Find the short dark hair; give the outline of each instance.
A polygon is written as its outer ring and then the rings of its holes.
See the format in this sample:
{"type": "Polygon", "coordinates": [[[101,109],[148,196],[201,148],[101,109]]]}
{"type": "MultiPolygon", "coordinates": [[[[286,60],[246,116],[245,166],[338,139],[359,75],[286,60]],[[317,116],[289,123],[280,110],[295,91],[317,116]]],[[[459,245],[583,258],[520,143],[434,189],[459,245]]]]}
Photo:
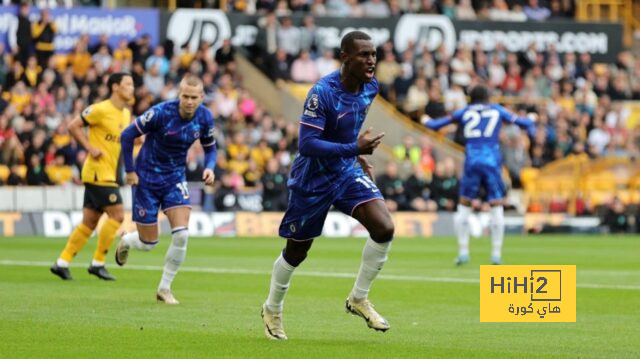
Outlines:
{"type": "Polygon", "coordinates": [[[488,102],[489,98],[489,92],[487,88],[485,86],[481,85],[477,85],[472,88],[472,89],[469,94],[471,103],[481,103],[488,102]]]}
{"type": "Polygon", "coordinates": [[[125,72],[118,72],[110,75],[108,79],[107,84],[109,90],[109,94],[113,93],[112,92],[112,87],[115,83],[119,85],[124,77],[129,77],[133,76],[129,73],[125,72]]]}
{"type": "Polygon", "coordinates": [[[345,53],[350,53],[354,46],[356,40],[371,40],[370,36],[364,32],[360,31],[351,31],[344,36],[341,41],[341,51],[345,53]]]}

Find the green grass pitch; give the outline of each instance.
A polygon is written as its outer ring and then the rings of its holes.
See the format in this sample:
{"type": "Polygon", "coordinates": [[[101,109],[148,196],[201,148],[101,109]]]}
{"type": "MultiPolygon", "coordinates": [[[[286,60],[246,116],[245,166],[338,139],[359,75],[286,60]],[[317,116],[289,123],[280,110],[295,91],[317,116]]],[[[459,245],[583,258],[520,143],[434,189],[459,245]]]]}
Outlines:
{"type": "Polygon", "coordinates": [[[367,328],[363,320],[344,313],[344,301],[351,288],[359,263],[363,239],[317,239],[307,260],[295,273],[285,306],[284,324],[289,338],[288,342],[274,342],[265,338],[259,312],[267,293],[272,264],[284,242],[275,238],[190,238],[187,259],[172,288],[181,303],[178,307],[155,303],[155,293],[169,237],[162,238],[160,245],[152,252],[131,252],[127,268],[116,267],[110,252],[107,266],[119,279],[115,282],[102,282],[85,272],[96,242],[93,238],[73,262],[74,281],[64,282],[50,274],[48,269],[65,243],[65,239],[28,237],[0,238],[0,358],[62,357],[219,358],[493,358],[640,357],[640,236],[507,236],[504,248],[504,264],[577,264],[577,323],[479,323],[479,265],[489,263],[489,239],[471,240],[472,262],[460,269],[453,265],[456,248],[453,238],[396,239],[388,262],[369,296],[391,325],[389,332],[381,333],[367,328]]]}

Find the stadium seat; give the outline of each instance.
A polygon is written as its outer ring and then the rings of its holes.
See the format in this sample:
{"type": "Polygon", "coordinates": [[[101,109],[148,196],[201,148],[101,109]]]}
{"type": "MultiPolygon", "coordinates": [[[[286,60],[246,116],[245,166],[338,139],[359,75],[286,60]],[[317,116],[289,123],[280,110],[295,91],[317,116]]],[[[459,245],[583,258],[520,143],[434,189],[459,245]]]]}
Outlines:
{"type": "Polygon", "coordinates": [[[26,180],[26,176],[27,172],[28,169],[26,165],[20,165],[18,166],[18,170],[17,172],[20,177],[26,180]]]}
{"type": "Polygon", "coordinates": [[[10,169],[5,165],[0,165],[0,180],[5,183],[10,174],[10,169]]]}

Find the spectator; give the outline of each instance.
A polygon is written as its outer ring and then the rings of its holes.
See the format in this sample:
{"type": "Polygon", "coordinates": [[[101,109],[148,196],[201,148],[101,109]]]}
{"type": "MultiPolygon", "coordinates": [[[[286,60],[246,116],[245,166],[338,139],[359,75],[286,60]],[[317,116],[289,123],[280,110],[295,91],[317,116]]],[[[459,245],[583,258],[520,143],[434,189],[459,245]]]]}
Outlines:
{"type": "Polygon", "coordinates": [[[26,184],[30,186],[34,186],[47,185],[51,183],[44,169],[41,158],[34,152],[29,158],[29,164],[26,176],[26,184]]]}
{"type": "Polygon", "coordinates": [[[528,5],[524,7],[524,12],[528,20],[537,21],[543,21],[549,18],[551,14],[550,10],[547,8],[539,6],[538,0],[528,0],[528,5]]]}
{"type": "Polygon", "coordinates": [[[308,51],[306,50],[302,50],[298,59],[294,60],[291,70],[291,79],[296,82],[313,83],[317,81],[319,77],[317,70],[316,63],[312,60],[308,51]]]}
{"type": "Polygon", "coordinates": [[[489,12],[489,19],[493,21],[527,21],[527,15],[520,11],[510,10],[507,4],[506,0],[493,0],[492,6],[489,12]]]}
{"type": "Polygon", "coordinates": [[[256,147],[252,147],[250,156],[253,161],[257,164],[258,168],[262,171],[264,171],[265,167],[270,160],[273,159],[274,155],[273,149],[269,147],[267,142],[265,139],[261,139],[256,147]]]}
{"type": "Polygon", "coordinates": [[[101,74],[110,70],[112,65],[113,59],[109,52],[109,48],[105,45],[101,45],[98,49],[96,53],[92,56],[92,60],[98,71],[101,74]]]}
{"type": "Polygon", "coordinates": [[[262,186],[261,179],[262,175],[262,171],[258,167],[255,161],[249,158],[247,170],[243,173],[244,187],[245,190],[261,190],[262,186]]]}
{"type": "Polygon", "coordinates": [[[313,0],[312,3],[311,8],[310,10],[312,15],[316,17],[327,16],[328,12],[327,8],[324,3],[324,0],[313,0]]]}
{"type": "Polygon", "coordinates": [[[149,67],[144,75],[143,83],[147,90],[155,97],[159,97],[163,89],[165,83],[164,78],[160,73],[157,62],[149,67]]]}
{"type": "Polygon", "coordinates": [[[21,2],[19,6],[18,21],[15,36],[15,46],[12,51],[17,52],[18,61],[24,66],[26,66],[28,58],[33,54],[33,44],[32,25],[29,19],[30,6],[28,2],[21,2]]]}
{"type": "Polygon", "coordinates": [[[215,58],[216,63],[224,68],[230,63],[235,62],[235,51],[231,44],[231,40],[227,38],[223,40],[222,46],[216,51],[215,58]]]}
{"type": "Polygon", "coordinates": [[[629,229],[629,219],[625,211],[625,207],[623,202],[618,197],[614,197],[612,201],[609,205],[607,212],[604,219],[604,224],[608,227],[609,233],[626,233],[629,229]]]}
{"type": "Polygon", "coordinates": [[[360,4],[358,0],[346,0],[347,3],[349,7],[349,12],[347,16],[353,18],[360,18],[365,17],[365,12],[364,7],[360,4]]]}
{"type": "Polygon", "coordinates": [[[390,12],[389,8],[387,4],[381,0],[367,0],[363,6],[364,14],[366,17],[377,18],[386,18],[390,16],[390,12]]]}
{"type": "Polygon", "coordinates": [[[23,185],[27,184],[25,178],[19,173],[21,172],[20,167],[18,164],[13,164],[10,168],[10,173],[6,181],[6,185],[9,186],[16,186],[23,185]]]}
{"type": "Polygon", "coordinates": [[[51,183],[55,185],[62,185],[71,183],[73,179],[73,172],[71,166],[65,165],[65,158],[63,153],[59,151],[56,151],[53,163],[45,166],[45,172],[51,183]]]}
{"type": "Polygon", "coordinates": [[[288,55],[294,57],[298,55],[300,51],[301,47],[301,36],[300,31],[297,27],[293,26],[292,20],[290,16],[286,16],[281,19],[281,25],[277,31],[277,39],[278,47],[283,48],[288,55]]]}
{"type": "Polygon", "coordinates": [[[439,86],[439,82],[433,80],[429,89],[428,98],[428,102],[424,110],[425,114],[432,118],[437,118],[445,115],[446,113],[445,105],[443,101],[443,96],[439,86]]]}
{"type": "Polygon", "coordinates": [[[326,7],[328,16],[341,17],[347,17],[353,15],[351,12],[351,5],[347,4],[347,0],[327,0],[327,5],[326,7]]]}
{"type": "Polygon", "coordinates": [[[381,95],[391,99],[395,97],[393,89],[393,85],[396,79],[400,74],[401,70],[400,65],[397,63],[393,52],[389,51],[384,53],[384,58],[380,61],[378,63],[376,67],[376,76],[379,86],[381,95]]]}
{"type": "MultiPolygon", "coordinates": [[[[9,65],[11,61],[11,59],[8,53],[6,53],[4,43],[0,42],[0,92],[1,90],[1,86],[5,83],[7,74],[8,74],[9,70],[9,65]]],[[[0,112],[4,111],[2,110],[4,109],[0,108],[0,112]]]]}
{"type": "Polygon", "coordinates": [[[148,57],[145,62],[145,69],[149,70],[155,66],[158,76],[164,77],[168,74],[169,70],[170,64],[168,60],[164,55],[164,47],[158,45],[154,50],[153,55],[148,57]]]}
{"type": "Polygon", "coordinates": [[[191,147],[187,153],[186,164],[186,180],[189,182],[198,182],[202,181],[202,174],[204,170],[203,164],[198,159],[196,152],[195,147],[191,147]]]}
{"type": "Polygon", "coordinates": [[[214,200],[215,206],[216,211],[224,212],[229,211],[235,211],[238,207],[238,201],[233,182],[232,176],[226,173],[222,175],[218,184],[219,187],[215,190],[214,200]]]}
{"type": "Polygon", "coordinates": [[[419,8],[418,13],[423,14],[432,14],[437,15],[442,13],[442,12],[439,8],[437,2],[433,0],[421,0],[419,8]]]}
{"type": "Polygon", "coordinates": [[[422,152],[421,148],[415,145],[414,139],[411,135],[407,135],[403,137],[402,144],[397,145],[393,148],[393,152],[394,158],[398,163],[408,162],[408,168],[410,169],[417,164],[420,163],[422,152]]]}
{"type": "Polygon", "coordinates": [[[287,54],[285,49],[279,48],[273,58],[269,67],[269,73],[273,80],[290,80],[290,69],[289,62],[287,58],[287,54]]]}
{"type": "Polygon", "coordinates": [[[69,58],[72,68],[72,72],[76,81],[82,83],[82,81],[88,72],[92,64],[92,60],[90,55],[87,51],[86,44],[82,41],[78,41],[75,46],[73,51],[69,58]]]}
{"type": "Polygon", "coordinates": [[[35,88],[40,81],[40,76],[42,72],[42,68],[38,64],[37,60],[35,56],[30,56],[27,61],[27,64],[24,70],[22,78],[26,85],[31,88],[35,88]]]}
{"type": "Polygon", "coordinates": [[[118,47],[114,50],[113,55],[113,60],[116,61],[129,62],[133,62],[133,53],[131,49],[128,47],[127,39],[123,38],[118,42],[118,47]]]}
{"type": "Polygon", "coordinates": [[[49,60],[53,54],[55,48],[54,43],[55,35],[58,31],[56,23],[50,18],[49,9],[43,8],[40,13],[40,18],[37,22],[33,24],[32,29],[33,40],[35,44],[35,48],[38,65],[43,69],[47,67],[49,60]]]}
{"type": "Polygon", "coordinates": [[[317,31],[314,16],[308,15],[303,18],[303,26],[300,30],[300,40],[301,50],[305,51],[305,50],[312,54],[317,54],[318,47],[317,44],[317,31]]]}
{"type": "Polygon", "coordinates": [[[265,171],[261,179],[263,189],[262,204],[264,211],[282,211],[286,209],[287,201],[287,193],[286,176],[279,169],[279,162],[273,158],[268,160],[265,171]]]}
{"type": "Polygon", "coordinates": [[[422,166],[416,165],[405,183],[407,200],[409,205],[409,209],[414,211],[427,212],[425,211],[433,212],[437,210],[437,203],[430,199],[429,179],[422,166]]]}
{"type": "Polygon", "coordinates": [[[418,120],[423,114],[426,106],[429,100],[428,94],[427,83],[425,77],[418,77],[408,90],[404,105],[404,110],[414,121],[418,121],[418,120]]]}
{"type": "Polygon", "coordinates": [[[455,9],[455,18],[458,20],[476,20],[476,15],[470,0],[460,0],[458,5],[455,9]]]}
{"type": "Polygon", "coordinates": [[[391,211],[406,210],[408,206],[405,190],[404,181],[398,176],[398,167],[396,162],[390,161],[387,165],[384,173],[377,178],[377,186],[383,194],[387,208],[391,211]]]}
{"type": "Polygon", "coordinates": [[[455,209],[457,203],[458,193],[458,180],[455,174],[455,166],[453,160],[448,156],[445,160],[436,163],[436,166],[432,181],[430,185],[432,195],[431,197],[437,204],[439,210],[452,211],[455,209]]]}
{"type": "Polygon", "coordinates": [[[335,59],[333,50],[329,49],[324,51],[322,56],[315,61],[318,74],[319,77],[323,77],[339,69],[340,63],[335,59]]]}
{"type": "Polygon", "coordinates": [[[256,44],[260,52],[266,53],[267,57],[275,54],[278,49],[279,41],[279,28],[277,19],[274,13],[272,11],[258,20],[259,31],[256,40],[256,44]]]}

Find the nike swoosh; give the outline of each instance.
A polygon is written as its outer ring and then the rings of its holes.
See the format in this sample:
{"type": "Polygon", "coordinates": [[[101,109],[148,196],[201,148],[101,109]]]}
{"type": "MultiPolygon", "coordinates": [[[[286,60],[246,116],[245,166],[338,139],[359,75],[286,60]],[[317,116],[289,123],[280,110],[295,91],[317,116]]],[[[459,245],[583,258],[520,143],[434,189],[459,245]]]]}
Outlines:
{"type": "Polygon", "coordinates": [[[340,119],[349,113],[347,112],[342,113],[338,114],[337,119],[340,119]]]}

